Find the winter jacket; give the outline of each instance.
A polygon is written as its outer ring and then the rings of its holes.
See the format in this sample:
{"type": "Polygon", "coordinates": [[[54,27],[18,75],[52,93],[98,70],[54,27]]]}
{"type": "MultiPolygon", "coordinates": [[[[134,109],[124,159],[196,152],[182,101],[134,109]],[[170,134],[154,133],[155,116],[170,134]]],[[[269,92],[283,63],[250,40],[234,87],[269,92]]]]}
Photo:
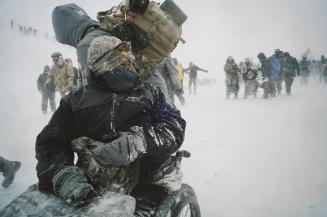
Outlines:
{"type": "Polygon", "coordinates": [[[306,60],[301,60],[300,65],[301,71],[301,75],[304,76],[308,76],[310,72],[310,62],[306,60]]]}
{"type": "Polygon", "coordinates": [[[297,61],[294,57],[288,56],[290,57],[285,58],[284,65],[284,75],[287,76],[292,77],[296,76],[296,72],[298,72],[299,74],[300,69],[299,65],[297,61]]]}
{"type": "Polygon", "coordinates": [[[275,54],[274,55],[268,58],[268,59],[272,66],[272,76],[275,78],[279,76],[281,72],[282,68],[282,64],[279,57],[275,54]]]}
{"type": "Polygon", "coordinates": [[[233,63],[226,62],[224,66],[225,76],[225,82],[227,85],[234,84],[238,83],[238,74],[240,71],[240,70],[237,64],[233,62],[233,63]]]}
{"type": "Polygon", "coordinates": [[[250,66],[246,66],[246,70],[243,74],[243,79],[244,81],[249,80],[256,80],[258,73],[257,75],[257,70],[254,69],[250,66]]]}
{"type": "Polygon", "coordinates": [[[176,108],[169,105],[161,91],[150,84],[144,83],[139,85],[131,91],[117,94],[108,89],[103,87],[100,82],[91,79],[88,86],[82,88],[75,93],[71,93],[61,100],[60,106],[54,114],[49,123],[38,136],[36,142],[37,173],[39,180],[39,186],[40,190],[52,192],[52,187],[51,180],[58,170],[65,166],[74,164],[74,154],[71,147],[71,140],[84,136],[97,140],[107,142],[104,136],[114,134],[114,132],[126,132],[133,126],[138,126],[143,128],[144,133],[147,144],[146,153],[139,158],[140,164],[140,183],[145,182],[150,173],[161,165],[162,162],[179,149],[184,139],[185,122],[181,117],[180,113],[176,108]]]}
{"type": "Polygon", "coordinates": [[[188,68],[183,71],[189,71],[189,77],[191,78],[195,78],[193,79],[197,78],[197,72],[200,71],[206,72],[207,71],[201,68],[196,65],[192,64],[194,65],[192,65],[188,68]]]}
{"type": "Polygon", "coordinates": [[[53,65],[50,71],[49,78],[49,80],[53,81],[55,85],[57,91],[58,91],[61,93],[65,93],[69,91],[73,88],[73,84],[74,76],[73,67],[69,64],[65,62],[64,62],[63,66],[61,66],[53,65]]]}
{"type": "Polygon", "coordinates": [[[160,72],[166,83],[168,89],[173,89],[174,91],[179,90],[181,89],[181,85],[177,72],[176,67],[171,58],[169,57],[167,58],[159,64],[158,69],[160,72]]]}
{"type": "Polygon", "coordinates": [[[41,74],[40,74],[37,81],[37,86],[38,90],[42,93],[50,93],[55,92],[55,87],[53,82],[51,82],[51,81],[47,83],[48,75],[49,74],[45,72],[41,74]]]}
{"type": "Polygon", "coordinates": [[[184,78],[184,74],[182,65],[179,63],[176,65],[176,69],[178,74],[179,81],[180,79],[182,81],[184,78]]]}
{"type": "Polygon", "coordinates": [[[262,75],[265,79],[266,78],[270,79],[272,76],[272,66],[270,62],[266,59],[266,60],[261,61],[261,67],[262,75]]]}
{"type": "Polygon", "coordinates": [[[75,67],[73,67],[74,76],[73,83],[74,89],[77,90],[81,87],[83,86],[83,78],[81,70],[80,70],[75,67]]]}

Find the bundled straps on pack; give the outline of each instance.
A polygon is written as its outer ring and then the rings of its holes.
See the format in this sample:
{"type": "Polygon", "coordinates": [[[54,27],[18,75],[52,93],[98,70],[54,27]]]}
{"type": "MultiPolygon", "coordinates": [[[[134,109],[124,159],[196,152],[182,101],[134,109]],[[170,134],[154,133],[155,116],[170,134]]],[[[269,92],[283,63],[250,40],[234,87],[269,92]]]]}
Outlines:
{"type": "Polygon", "coordinates": [[[186,20],[186,16],[172,0],[165,1],[161,6],[155,2],[149,2],[146,9],[142,14],[136,13],[132,13],[129,7],[130,0],[125,0],[117,6],[110,9],[110,10],[99,12],[97,18],[99,21],[101,27],[110,32],[120,25],[123,25],[127,22],[134,25],[146,35],[147,44],[140,48],[143,56],[143,62],[156,63],[161,61],[169,55],[173,51],[181,37],[182,33],[182,23],[186,20]]]}

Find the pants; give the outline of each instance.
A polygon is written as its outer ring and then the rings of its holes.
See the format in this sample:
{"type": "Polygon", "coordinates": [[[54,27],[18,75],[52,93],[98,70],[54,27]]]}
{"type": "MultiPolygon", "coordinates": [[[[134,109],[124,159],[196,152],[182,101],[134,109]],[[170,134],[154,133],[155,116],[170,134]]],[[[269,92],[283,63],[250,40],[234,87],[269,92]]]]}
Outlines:
{"type": "Polygon", "coordinates": [[[0,157],[0,172],[4,172],[7,168],[7,166],[10,161],[9,161],[1,156],[0,157]]]}
{"type": "Polygon", "coordinates": [[[55,92],[51,92],[45,91],[42,94],[42,99],[41,108],[43,112],[47,112],[48,102],[49,100],[51,110],[53,113],[56,109],[55,96],[55,92]]]}
{"type": "Polygon", "coordinates": [[[283,76],[281,75],[277,76],[279,77],[274,78],[274,81],[277,87],[277,91],[280,96],[282,90],[282,86],[283,76]]]}
{"type": "Polygon", "coordinates": [[[286,92],[289,96],[291,93],[291,89],[294,79],[294,77],[292,76],[285,76],[286,91],[286,92]]]}
{"type": "Polygon", "coordinates": [[[190,77],[189,80],[189,94],[192,94],[192,85],[193,87],[193,93],[196,94],[197,85],[196,82],[197,78],[190,77]]]}
{"type": "Polygon", "coordinates": [[[256,81],[252,80],[245,80],[244,83],[245,85],[244,98],[247,98],[247,96],[252,95],[254,95],[256,97],[257,90],[258,86],[256,81]]]}
{"type": "Polygon", "coordinates": [[[263,97],[265,98],[274,97],[276,96],[276,89],[275,82],[271,79],[269,79],[269,80],[263,83],[264,95],[263,97]]]}
{"type": "Polygon", "coordinates": [[[226,85],[226,96],[228,100],[230,96],[230,94],[234,94],[234,98],[237,98],[238,96],[239,89],[239,85],[237,84],[230,84],[226,85]]]}

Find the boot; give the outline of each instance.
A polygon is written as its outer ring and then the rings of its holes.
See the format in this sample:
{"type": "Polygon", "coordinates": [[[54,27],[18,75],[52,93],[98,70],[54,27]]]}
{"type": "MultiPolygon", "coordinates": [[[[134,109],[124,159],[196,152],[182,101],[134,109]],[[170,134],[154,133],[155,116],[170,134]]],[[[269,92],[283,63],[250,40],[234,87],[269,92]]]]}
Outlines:
{"type": "Polygon", "coordinates": [[[3,173],[4,179],[2,183],[2,187],[7,188],[11,185],[15,177],[16,172],[18,171],[21,165],[21,163],[17,161],[10,161],[7,166],[6,170],[3,173]]]}

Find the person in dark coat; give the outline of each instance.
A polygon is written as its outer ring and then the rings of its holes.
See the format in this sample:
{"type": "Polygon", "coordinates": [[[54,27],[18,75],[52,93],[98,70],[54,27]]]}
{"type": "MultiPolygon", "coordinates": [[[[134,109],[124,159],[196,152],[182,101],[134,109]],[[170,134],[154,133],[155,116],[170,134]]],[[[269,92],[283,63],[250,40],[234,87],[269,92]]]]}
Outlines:
{"type": "Polygon", "coordinates": [[[294,78],[296,75],[300,75],[300,67],[296,59],[297,58],[292,57],[288,52],[285,52],[284,55],[284,77],[286,88],[286,93],[287,95],[291,95],[291,90],[294,79],[294,78]]]}
{"type": "Polygon", "coordinates": [[[302,79],[301,80],[301,85],[306,85],[304,86],[308,85],[308,82],[310,74],[310,62],[306,56],[303,56],[300,62],[300,74],[302,79]]]}
{"type": "Polygon", "coordinates": [[[55,95],[55,86],[53,82],[52,81],[48,82],[47,82],[50,70],[50,68],[47,64],[44,68],[44,72],[40,75],[39,76],[37,82],[37,87],[39,91],[40,91],[42,95],[42,99],[41,108],[43,113],[46,114],[47,112],[48,102],[49,100],[51,111],[54,112],[56,108],[55,95]]]}
{"type": "MultiPolygon", "coordinates": [[[[36,138],[37,175],[39,180],[39,190],[47,192],[51,192],[74,206],[83,205],[100,193],[101,186],[97,186],[97,181],[102,174],[96,169],[88,171],[93,164],[87,163],[86,171],[78,165],[74,165],[74,154],[83,148],[76,148],[75,141],[85,137],[97,141],[93,157],[98,157],[96,162],[105,161],[106,165],[118,167],[125,170],[123,177],[119,176],[119,180],[129,180],[128,175],[130,171],[137,174],[138,180],[132,184],[123,185],[124,189],[137,199],[135,216],[150,216],[157,204],[152,200],[160,201],[159,195],[151,195],[151,199],[146,200],[145,193],[154,188],[160,188],[152,184],[151,174],[161,166],[172,154],[178,150],[183,143],[186,123],[176,108],[168,103],[160,89],[146,82],[140,81],[136,66],[128,44],[114,37],[106,36],[101,36],[92,41],[89,51],[88,63],[91,73],[89,79],[89,85],[61,99],[60,105],[52,117],[49,123],[36,138]],[[95,174],[97,178],[89,177],[90,173],[95,174]]],[[[80,160],[84,156],[79,156],[80,160]]]]}
{"type": "Polygon", "coordinates": [[[192,62],[190,62],[189,67],[184,70],[184,72],[189,74],[189,94],[192,94],[192,85],[193,87],[193,94],[196,94],[197,86],[197,75],[198,71],[202,71],[207,73],[209,71],[204,69],[203,69],[196,65],[192,62]]]}
{"type": "Polygon", "coordinates": [[[276,86],[272,76],[272,66],[268,59],[267,58],[264,53],[260,52],[257,56],[261,64],[261,68],[260,69],[262,73],[263,79],[264,81],[262,85],[264,90],[264,94],[263,98],[267,99],[270,97],[275,97],[276,95],[276,86]]]}

